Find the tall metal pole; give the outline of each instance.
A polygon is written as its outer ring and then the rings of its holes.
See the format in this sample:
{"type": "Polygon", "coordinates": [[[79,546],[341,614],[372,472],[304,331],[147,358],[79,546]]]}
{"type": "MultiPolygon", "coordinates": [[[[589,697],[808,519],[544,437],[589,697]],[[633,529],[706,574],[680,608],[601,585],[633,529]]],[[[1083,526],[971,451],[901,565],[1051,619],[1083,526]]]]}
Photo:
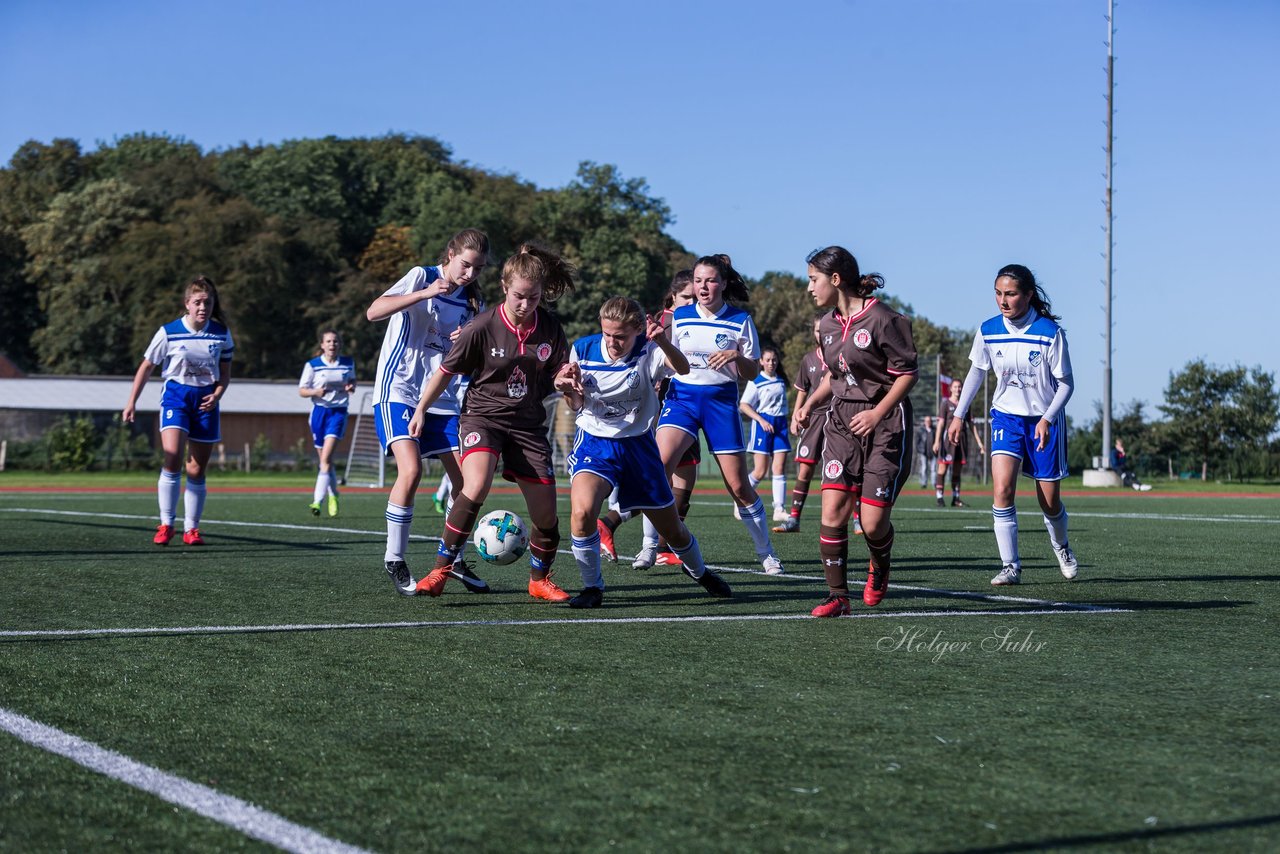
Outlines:
{"type": "Polygon", "coordinates": [[[1106,185],[1105,206],[1106,210],[1105,291],[1105,350],[1102,419],[1102,446],[1101,451],[1104,467],[1109,467],[1112,448],[1112,282],[1113,218],[1112,193],[1113,149],[1114,43],[1114,0],[1108,0],[1107,77],[1106,158],[1106,185]]]}

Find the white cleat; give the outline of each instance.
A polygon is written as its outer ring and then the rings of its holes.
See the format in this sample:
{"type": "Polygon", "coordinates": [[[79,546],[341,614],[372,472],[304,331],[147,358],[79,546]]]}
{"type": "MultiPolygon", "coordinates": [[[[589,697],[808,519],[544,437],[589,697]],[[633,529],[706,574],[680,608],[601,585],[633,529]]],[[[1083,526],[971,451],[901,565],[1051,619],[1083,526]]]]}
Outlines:
{"type": "Polygon", "coordinates": [[[782,575],[785,571],[782,563],[778,557],[772,553],[762,558],[762,564],[763,570],[766,575],[775,576],[782,575]]]}
{"type": "Polygon", "coordinates": [[[1019,566],[1012,564],[1007,564],[1002,569],[990,582],[992,586],[1005,586],[1016,585],[1020,583],[1020,579],[1021,571],[1019,566]]]}
{"type": "Polygon", "coordinates": [[[1055,549],[1055,553],[1060,567],[1061,572],[1064,578],[1071,580],[1077,576],[1078,568],[1078,562],[1069,545],[1065,545],[1059,549],[1055,549]]]}
{"type": "Polygon", "coordinates": [[[642,545],[641,549],[636,555],[631,568],[638,570],[646,570],[654,566],[657,558],[657,549],[656,545],[642,545]]]}
{"type": "Polygon", "coordinates": [[[790,513],[788,508],[779,507],[775,507],[773,514],[773,522],[783,522],[790,518],[790,513]]]}

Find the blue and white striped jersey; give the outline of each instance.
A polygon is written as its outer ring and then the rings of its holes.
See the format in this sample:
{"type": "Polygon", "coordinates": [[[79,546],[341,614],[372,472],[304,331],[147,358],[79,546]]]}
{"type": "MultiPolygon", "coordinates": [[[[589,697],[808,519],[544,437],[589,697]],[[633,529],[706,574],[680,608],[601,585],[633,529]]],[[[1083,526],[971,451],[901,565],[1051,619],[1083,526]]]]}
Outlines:
{"type": "Polygon", "coordinates": [[[727,303],[714,315],[698,303],[676,308],[672,314],[671,339],[686,356],[691,366],[690,373],[674,378],[673,382],[692,385],[719,385],[736,383],[738,375],[736,364],[732,362],[718,370],[707,368],[707,358],[717,351],[736,348],[741,356],[754,360],[759,358],[760,347],[757,331],[749,313],[727,303]]]}
{"type": "MultiPolygon", "coordinates": [[[[475,317],[460,290],[451,295],[435,297],[415,304],[389,318],[379,358],[375,380],[375,403],[384,405],[394,402],[416,408],[426,377],[437,370],[452,346],[451,334],[475,317]]],[[[415,267],[383,294],[392,296],[409,294],[426,288],[440,277],[439,267],[415,267]]],[[[453,379],[427,412],[440,414],[458,414],[463,389],[461,377],[453,379]]]]}
{"type": "Polygon", "coordinates": [[[585,401],[576,419],[577,427],[594,436],[604,438],[623,438],[641,435],[649,431],[658,412],[659,402],[655,384],[671,373],[664,354],[658,346],[640,336],[631,352],[616,360],[610,360],[600,333],[577,340],[570,351],[570,362],[580,364],[585,401]]]}
{"type": "Polygon", "coordinates": [[[759,415],[767,417],[786,417],[788,408],[787,393],[787,384],[778,376],[768,377],[762,371],[751,382],[747,383],[740,401],[753,408],[759,415]]]}
{"type": "Polygon", "coordinates": [[[232,336],[226,326],[212,319],[208,320],[202,330],[195,331],[188,327],[185,316],[165,324],[157,331],[143,356],[146,360],[161,367],[161,375],[165,381],[193,387],[211,386],[220,380],[220,363],[231,361],[234,351],[232,336]]]}
{"type": "Polygon", "coordinates": [[[1066,339],[1060,327],[1031,308],[1022,326],[1014,326],[1000,314],[985,321],[976,335],[969,357],[974,366],[982,370],[994,369],[998,383],[992,401],[992,408],[1011,415],[1038,416],[1045,414],[1054,399],[1059,379],[1069,377],[1072,372],[1066,339]]]}
{"type": "Polygon", "coordinates": [[[353,358],[348,356],[339,356],[335,363],[327,362],[322,354],[308,361],[304,366],[298,387],[307,389],[326,388],[325,395],[310,398],[313,405],[323,408],[340,409],[348,408],[349,395],[345,387],[350,382],[354,382],[356,378],[353,358]]]}

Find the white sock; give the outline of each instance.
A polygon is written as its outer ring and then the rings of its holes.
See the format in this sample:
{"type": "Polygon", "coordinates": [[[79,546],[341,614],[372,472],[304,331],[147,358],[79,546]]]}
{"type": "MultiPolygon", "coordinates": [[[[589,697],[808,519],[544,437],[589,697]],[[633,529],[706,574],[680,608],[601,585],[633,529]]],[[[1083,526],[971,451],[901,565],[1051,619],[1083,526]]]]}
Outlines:
{"type": "Polygon", "coordinates": [[[1011,565],[1020,566],[1018,555],[1018,523],[1016,507],[1012,506],[1003,508],[993,506],[994,531],[1002,565],[1011,565]]]}
{"type": "Polygon", "coordinates": [[[181,474],[173,473],[162,469],[157,486],[158,491],[159,511],[161,523],[172,527],[174,525],[176,509],[181,482],[181,474]]]}
{"type": "Polygon", "coordinates": [[[748,473],[748,481],[753,491],[755,490],[761,480],[752,473],[748,473]]]}
{"type": "Polygon", "coordinates": [[[598,529],[588,537],[582,538],[572,537],[572,552],[578,567],[584,587],[595,587],[603,590],[605,586],[601,568],[601,549],[598,529]]]}
{"type": "Polygon", "coordinates": [[[317,477],[313,492],[313,503],[320,504],[325,498],[327,493],[329,482],[329,472],[319,472],[317,477]]]}
{"type": "Polygon", "coordinates": [[[1051,543],[1055,550],[1064,547],[1068,542],[1068,515],[1064,504],[1057,518],[1044,515],[1044,523],[1049,535],[1051,543]]]}
{"type": "Polygon", "coordinates": [[[787,479],[785,474],[781,475],[774,475],[772,479],[773,497],[773,502],[775,510],[788,508],[786,487],[787,483],[787,479]]]}
{"type": "Polygon", "coordinates": [[[683,548],[673,548],[674,553],[679,557],[689,573],[696,579],[702,577],[707,570],[697,541],[690,532],[690,540],[689,545],[683,548]]]}
{"type": "Polygon", "coordinates": [[[184,500],[184,530],[188,531],[198,528],[206,496],[206,486],[204,478],[194,482],[188,475],[184,500]]]}
{"type": "Polygon", "coordinates": [[[646,514],[643,518],[643,537],[642,548],[652,547],[656,548],[659,540],[659,536],[656,528],[646,514]]]}
{"type": "Polygon", "coordinates": [[[451,480],[446,472],[442,477],[439,485],[435,494],[436,500],[443,502],[451,496],[452,488],[451,480]]]}
{"type": "Polygon", "coordinates": [[[741,508],[741,519],[748,531],[753,541],[757,555],[762,558],[773,553],[767,525],[765,518],[765,513],[762,499],[757,498],[756,502],[749,507],[741,508]]]}
{"type": "Polygon", "coordinates": [[[384,560],[389,561],[403,561],[413,518],[413,505],[403,506],[393,504],[389,501],[386,508],[387,534],[387,542],[384,560]]]}
{"type": "Polygon", "coordinates": [[[616,486],[611,490],[606,503],[609,509],[617,511],[619,507],[619,491],[616,486]]]}

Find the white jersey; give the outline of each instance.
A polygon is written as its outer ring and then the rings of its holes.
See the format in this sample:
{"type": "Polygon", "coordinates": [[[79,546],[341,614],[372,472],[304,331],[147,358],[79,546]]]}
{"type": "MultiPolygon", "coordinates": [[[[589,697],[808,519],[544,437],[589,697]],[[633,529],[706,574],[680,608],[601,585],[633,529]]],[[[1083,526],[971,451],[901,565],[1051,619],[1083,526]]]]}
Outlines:
{"type": "Polygon", "coordinates": [[[707,358],[717,351],[736,348],[742,357],[753,360],[758,359],[760,349],[757,331],[749,312],[726,303],[714,315],[698,303],[676,308],[672,313],[671,339],[686,356],[690,364],[690,372],[672,381],[692,385],[719,385],[736,383],[738,376],[737,366],[733,361],[716,371],[707,367],[707,358]]]}
{"type": "MultiPolygon", "coordinates": [[[[375,404],[398,403],[416,408],[426,378],[437,370],[452,345],[451,334],[475,316],[458,290],[452,296],[441,295],[419,302],[391,316],[384,337],[375,378],[375,404]]],[[[387,296],[406,295],[426,288],[440,277],[439,267],[415,267],[382,295],[387,296]]],[[[455,377],[427,412],[439,414],[458,414],[462,388],[461,378],[455,377]]]]}
{"type": "Polygon", "coordinates": [[[227,327],[211,318],[200,331],[193,331],[184,316],[161,327],[155,334],[144,355],[145,360],[161,367],[161,375],[165,381],[193,387],[202,387],[216,384],[220,378],[220,362],[231,361],[234,351],[234,343],[227,327]]]}
{"type": "Polygon", "coordinates": [[[335,362],[328,362],[322,354],[313,358],[305,364],[299,383],[299,389],[309,389],[322,388],[326,390],[323,396],[309,398],[314,406],[332,409],[346,409],[349,403],[349,394],[346,390],[346,385],[356,380],[353,357],[339,356],[335,362]]]}
{"type": "Polygon", "coordinates": [[[639,336],[632,351],[616,360],[610,359],[603,343],[601,333],[576,340],[570,352],[570,362],[580,364],[585,403],[576,417],[577,427],[587,433],[600,438],[626,438],[648,433],[660,406],[655,384],[671,373],[662,350],[655,344],[639,336]]]}
{"type": "Polygon", "coordinates": [[[998,383],[991,403],[993,408],[1010,415],[1041,416],[1050,408],[1060,380],[1069,377],[1072,373],[1066,339],[1060,327],[1031,308],[1021,326],[1015,326],[1002,316],[993,317],[982,324],[975,338],[969,357],[974,366],[984,371],[994,369],[998,383]]]}
{"type": "Polygon", "coordinates": [[[759,414],[766,417],[782,417],[787,415],[787,385],[780,376],[768,377],[762,372],[751,381],[747,383],[740,401],[751,407],[759,414]]]}

